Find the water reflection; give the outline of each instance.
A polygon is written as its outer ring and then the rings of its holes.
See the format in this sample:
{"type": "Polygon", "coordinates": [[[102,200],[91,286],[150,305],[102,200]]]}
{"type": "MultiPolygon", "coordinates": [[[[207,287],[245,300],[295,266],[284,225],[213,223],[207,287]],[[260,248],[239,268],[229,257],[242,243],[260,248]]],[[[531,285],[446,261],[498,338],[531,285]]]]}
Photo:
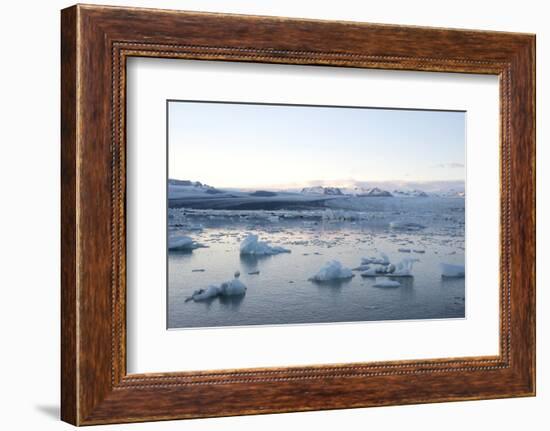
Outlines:
{"type": "Polygon", "coordinates": [[[220,296],[219,299],[221,307],[222,308],[234,311],[238,310],[246,295],[240,295],[236,296],[220,296]]]}
{"type": "Polygon", "coordinates": [[[240,254],[240,260],[241,264],[244,271],[249,272],[258,271],[258,262],[264,261],[271,258],[271,256],[263,255],[246,255],[240,254]]]}
{"type": "Polygon", "coordinates": [[[311,280],[309,281],[317,287],[319,291],[323,291],[329,289],[331,291],[340,292],[344,286],[349,284],[353,278],[349,278],[347,279],[333,280],[321,281],[317,281],[311,280]]]}
{"type": "Polygon", "coordinates": [[[459,287],[463,285],[464,285],[464,278],[454,277],[441,277],[440,282],[440,286],[444,288],[452,288],[459,287]]]}
{"type": "Polygon", "coordinates": [[[193,257],[193,250],[170,250],[167,256],[171,259],[188,259],[193,257]]]}
{"type": "Polygon", "coordinates": [[[415,280],[414,277],[394,277],[401,285],[399,288],[399,295],[402,300],[409,302],[416,297],[416,293],[414,287],[415,280]]]}
{"type": "Polygon", "coordinates": [[[212,304],[218,299],[215,297],[211,297],[213,298],[209,298],[199,301],[189,301],[185,303],[188,304],[186,303],[192,304],[202,304],[206,310],[210,310],[212,308],[212,304]]]}

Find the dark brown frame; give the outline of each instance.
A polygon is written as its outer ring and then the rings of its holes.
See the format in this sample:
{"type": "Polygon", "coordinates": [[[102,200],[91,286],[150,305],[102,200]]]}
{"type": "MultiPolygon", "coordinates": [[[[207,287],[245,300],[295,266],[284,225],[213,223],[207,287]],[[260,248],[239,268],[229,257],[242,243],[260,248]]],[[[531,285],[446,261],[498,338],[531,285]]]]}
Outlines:
{"type": "Polygon", "coordinates": [[[61,137],[62,189],[62,342],[61,419],[76,425],[375,406],[535,395],[535,35],[413,27],[157,10],[77,5],[62,11],[61,43],[62,49],[61,137]],[[128,56],[136,56],[351,67],[492,74],[500,76],[501,136],[501,303],[500,354],[494,357],[473,357],[391,362],[342,364],[322,366],[127,375],[125,362],[125,151],[125,66],[128,56]]]}

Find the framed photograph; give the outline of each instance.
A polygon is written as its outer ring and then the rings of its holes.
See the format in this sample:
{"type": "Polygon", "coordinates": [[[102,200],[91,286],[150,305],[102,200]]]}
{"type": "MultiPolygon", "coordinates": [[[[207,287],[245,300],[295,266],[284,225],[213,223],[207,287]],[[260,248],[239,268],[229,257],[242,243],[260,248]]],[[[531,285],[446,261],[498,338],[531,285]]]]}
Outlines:
{"type": "Polygon", "coordinates": [[[62,10],[62,347],[62,420],[82,425],[528,396],[535,395],[535,35],[81,5],[62,10]]]}

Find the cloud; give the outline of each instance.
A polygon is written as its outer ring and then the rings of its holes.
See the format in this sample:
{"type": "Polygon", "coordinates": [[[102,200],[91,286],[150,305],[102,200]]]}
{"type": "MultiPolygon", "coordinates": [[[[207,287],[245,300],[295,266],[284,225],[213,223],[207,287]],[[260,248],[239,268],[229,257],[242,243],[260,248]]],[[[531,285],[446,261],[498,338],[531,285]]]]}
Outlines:
{"type": "Polygon", "coordinates": [[[444,163],[438,164],[431,166],[434,168],[452,168],[450,169],[459,168],[464,168],[465,165],[462,163],[453,162],[451,163],[444,163]]]}

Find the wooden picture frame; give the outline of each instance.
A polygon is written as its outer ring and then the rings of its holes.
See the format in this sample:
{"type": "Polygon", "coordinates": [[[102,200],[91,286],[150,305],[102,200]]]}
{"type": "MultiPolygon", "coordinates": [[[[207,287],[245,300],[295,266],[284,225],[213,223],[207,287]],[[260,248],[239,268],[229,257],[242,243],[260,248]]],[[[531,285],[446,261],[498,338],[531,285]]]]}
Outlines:
{"type": "Polygon", "coordinates": [[[61,43],[61,104],[62,232],[61,419],[75,425],[82,425],[360,407],[528,396],[535,395],[535,35],[341,22],[79,5],[62,10],[61,43]],[[492,357],[470,357],[298,367],[128,375],[126,371],[125,188],[125,64],[130,56],[334,66],[361,68],[491,74],[500,76],[501,204],[500,355],[492,357]]]}

